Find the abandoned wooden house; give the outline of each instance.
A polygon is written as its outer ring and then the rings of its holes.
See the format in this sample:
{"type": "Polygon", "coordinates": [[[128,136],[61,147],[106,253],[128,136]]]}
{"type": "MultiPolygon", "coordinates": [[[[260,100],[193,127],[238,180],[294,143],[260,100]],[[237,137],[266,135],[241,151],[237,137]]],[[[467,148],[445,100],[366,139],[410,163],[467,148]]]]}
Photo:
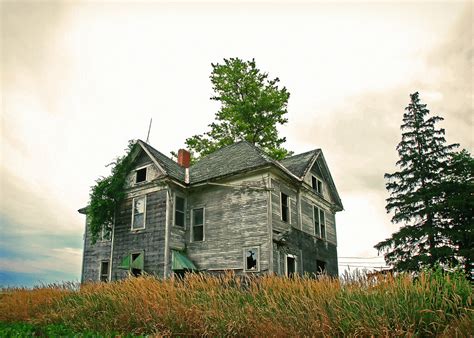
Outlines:
{"type": "MultiPolygon", "coordinates": [[[[162,277],[182,274],[186,271],[220,272],[231,269],[237,273],[274,273],[280,275],[287,275],[319,272],[323,270],[332,275],[338,275],[336,223],[335,213],[344,209],[321,150],[317,149],[293,156],[281,161],[272,160],[256,146],[244,141],[233,144],[202,158],[190,167],[190,154],[184,150],[179,150],[177,163],[139,139],[132,150],[134,168],[128,175],[126,187],[126,198],[118,210],[111,231],[104,231],[96,243],[92,243],[86,220],[82,273],[82,281],[106,281],[122,279],[131,274],[138,275],[144,272],[162,277]]],[[[85,208],[78,211],[86,214],[85,208]]]]}

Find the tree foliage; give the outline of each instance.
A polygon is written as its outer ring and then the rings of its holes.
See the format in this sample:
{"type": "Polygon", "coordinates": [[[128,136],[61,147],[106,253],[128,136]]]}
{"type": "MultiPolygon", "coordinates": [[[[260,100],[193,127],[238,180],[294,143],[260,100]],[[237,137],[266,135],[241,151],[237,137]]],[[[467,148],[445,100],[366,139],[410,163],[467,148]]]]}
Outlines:
{"type": "Polygon", "coordinates": [[[211,99],[221,103],[220,109],[215,115],[215,122],[209,124],[210,131],[186,139],[186,144],[196,157],[207,155],[223,147],[238,141],[245,140],[259,147],[271,157],[278,160],[285,158],[290,153],[281,145],[286,141],[285,137],[279,137],[277,127],[279,125],[284,125],[288,121],[286,117],[288,100],[290,95],[284,86],[281,90],[278,86],[279,78],[269,79],[267,73],[262,72],[257,68],[255,60],[245,61],[238,58],[224,59],[224,64],[212,64],[213,69],[210,77],[215,95],[211,99]]]}
{"type": "Polygon", "coordinates": [[[407,271],[418,271],[423,267],[432,267],[437,264],[452,264],[456,263],[455,255],[456,249],[451,240],[452,230],[445,219],[450,215],[440,213],[441,201],[451,198],[442,192],[441,185],[455,148],[457,144],[447,145],[444,137],[445,129],[436,129],[436,123],[443,120],[440,116],[431,116],[425,104],[420,103],[419,93],[410,94],[411,101],[405,110],[401,127],[402,133],[402,139],[397,148],[400,159],[396,163],[400,170],[390,174],[384,174],[387,180],[386,187],[390,194],[386,207],[387,212],[394,212],[391,222],[402,223],[402,227],[389,238],[377,244],[374,248],[384,252],[386,262],[394,266],[396,270],[407,271]]]}
{"type": "Polygon", "coordinates": [[[90,200],[87,210],[88,227],[92,237],[94,243],[105,226],[105,231],[111,231],[111,227],[114,221],[115,213],[117,207],[123,200],[125,196],[124,185],[128,174],[132,168],[132,160],[130,154],[135,144],[135,141],[130,141],[125,155],[118,157],[111,163],[107,166],[111,166],[111,175],[97,179],[95,185],[91,187],[90,200]]]}

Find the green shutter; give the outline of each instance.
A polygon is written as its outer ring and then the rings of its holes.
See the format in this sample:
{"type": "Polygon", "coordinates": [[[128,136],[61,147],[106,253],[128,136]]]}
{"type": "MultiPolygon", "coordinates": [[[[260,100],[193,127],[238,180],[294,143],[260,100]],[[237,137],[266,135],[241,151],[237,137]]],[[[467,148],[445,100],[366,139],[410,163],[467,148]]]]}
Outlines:
{"type": "Polygon", "coordinates": [[[197,270],[196,266],[193,263],[187,256],[180,252],[175,250],[172,250],[172,270],[197,270]]]}
{"type": "Polygon", "coordinates": [[[135,257],[135,261],[134,259],[131,264],[131,268],[143,270],[144,268],[144,254],[142,253],[140,253],[136,259],[135,257]]]}
{"type": "Polygon", "coordinates": [[[126,269],[126,270],[130,269],[131,255],[129,254],[124,257],[121,263],[118,267],[120,269],[126,269]]]}

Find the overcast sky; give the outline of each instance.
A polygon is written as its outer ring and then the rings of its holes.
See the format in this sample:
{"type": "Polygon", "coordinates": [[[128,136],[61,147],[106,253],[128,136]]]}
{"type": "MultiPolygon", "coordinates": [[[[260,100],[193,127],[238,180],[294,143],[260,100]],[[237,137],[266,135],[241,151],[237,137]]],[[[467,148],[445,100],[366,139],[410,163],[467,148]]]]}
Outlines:
{"type": "MultiPolygon", "coordinates": [[[[209,78],[212,64],[230,57],[255,58],[258,68],[280,79],[290,92],[288,124],[280,130],[287,139],[287,147],[297,153],[321,147],[346,210],[336,215],[339,257],[372,257],[378,255],[373,246],[397,229],[385,212],[384,173],[394,171],[397,158],[395,148],[400,139],[399,126],[411,92],[419,91],[421,99],[432,112],[446,118],[439,126],[446,128],[448,141],[473,151],[473,8],[471,2],[349,2],[331,3],[304,1],[259,2],[141,2],[3,2],[1,6],[1,43],[0,284],[31,285],[39,281],[80,280],[84,217],[76,211],[87,204],[90,187],[98,176],[108,174],[107,163],[122,153],[129,139],[146,138],[149,119],[154,118],[149,143],[165,154],[184,146],[186,137],[206,131],[219,105],[209,99],[213,92],[209,78]]],[[[383,265],[383,259],[364,259],[360,262],[373,261],[383,265]]],[[[357,260],[341,258],[341,263],[357,260]]]]}

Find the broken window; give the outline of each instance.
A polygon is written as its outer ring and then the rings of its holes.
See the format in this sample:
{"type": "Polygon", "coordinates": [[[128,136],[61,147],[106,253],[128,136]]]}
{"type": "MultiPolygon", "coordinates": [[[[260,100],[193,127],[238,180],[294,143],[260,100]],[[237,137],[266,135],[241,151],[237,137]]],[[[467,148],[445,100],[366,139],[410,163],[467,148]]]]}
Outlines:
{"type": "Polygon", "coordinates": [[[145,219],[146,201],[146,197],[144,196],[142,197],[134,198],[133,201],[133,207],[132,226],[132,230],[139,229],[143,229],[145,226],[145,219]]]}
{"type": "Polygon", "coordinates": [[[319,260],[316,261],[317,267],[317,273],[321,274],[326,272],[326,262],[319,260]]]}
{"type": "Polygon", "coordinates": [[[248,249],[244,249],[245,255],[245,263],[244,261],[245,267],[245,271],[257,271],[259,270],[258,265],[259,255],[258,248],[246,248],[248,249]]]}
{"type": "Polygon", "coordinates": [[[184,198],[177,196],[175,198],[175,225],[178,226],[184,226],[185,224],[185,202],[184,198]]]}
{"type": "Polygon", "coordinates": [[[135,183],[138,183],[146,181],[147,171],[147,167],[136,170],[136,178],[135,183]]]}
{"type": "Polygon", "coordinates": [[[133,276],[137,277],[141,275],[142,275],[143,270],[144,260],[143,253],[133,253],[132,252],[131,257],[130,271],[133,276]]]}
{"type": "Polygon", "coordinates": [[[287,195],[282,192],[281,195],[281,215],[282,221],[287,222],[289,221],[289,199],[288,195],[287,195]]]}
{"type": "Polygon", "coordinates": [[[108,282],[109,278],[109,261],[102,261],[100,265],[100,281],[103,282],[108,282]]]}
{"type": "Polygon", "coordinates": [[[100,241],[110,241],[111,239],[112,227],[113,226],[109,224],[107,225],[103,225],[101,230],[100,237],[100,241]]]}
{"type": "Polygon", "coordinates": [[[313,190],[314,190],[319,193],[322,193],[322,181],[317,178],[314,176],[312,176],[312,186],[313,190]]]}
{"type": "Polygon", "coordinates": [[[198,209],[193,209],[192,216],[193,214],[192,223],[192,240],[195,241],[203,241],[204,239],[204,208],[196,208],[198,209]]]}
{"type": "Polygon", "coordinates": [[[313,206],[313,213],[314,229],[315,235],[324,239],[326,238],[326,234],[325,215],[324,210],[321,209],[315,206],[313,206]]]}
{"type": "Polygon", "coordinates": [[[288,254],[286,257],[286,275],[289,277],[291,277],[295,275],[296,273],[296,256],[288,254]]]}

